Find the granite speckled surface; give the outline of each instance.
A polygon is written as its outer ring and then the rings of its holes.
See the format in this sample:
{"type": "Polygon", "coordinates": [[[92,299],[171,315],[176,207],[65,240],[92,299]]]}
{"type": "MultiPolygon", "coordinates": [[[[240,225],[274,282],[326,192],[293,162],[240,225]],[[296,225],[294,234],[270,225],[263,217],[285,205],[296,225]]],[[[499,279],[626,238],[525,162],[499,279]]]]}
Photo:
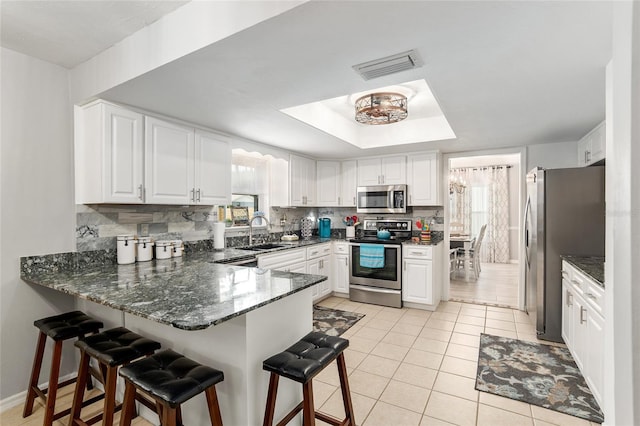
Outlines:
{"type": "Polygon", "coordinates": [[[219,258],[246,255],[246,251],[230,249],[222,252],[202,252],[179,258],[141,262],[129,265],[118,265],[112,260],[115,254],[108,251],[56,254],[21,258],[21,278],[26,282],[43,286],[135,315],[185,330],[199,330],[224,322],[326,280],[326,276],[273,271],[214,263],[219,258]]]}
{"type": "Polygon", "coordinates": [[[604,263],[605,259],[604,257],[588,256],[572,256],[564,255],[560,257],[569,263],[593,279],[593,280],[604,288],[604,263]]]}

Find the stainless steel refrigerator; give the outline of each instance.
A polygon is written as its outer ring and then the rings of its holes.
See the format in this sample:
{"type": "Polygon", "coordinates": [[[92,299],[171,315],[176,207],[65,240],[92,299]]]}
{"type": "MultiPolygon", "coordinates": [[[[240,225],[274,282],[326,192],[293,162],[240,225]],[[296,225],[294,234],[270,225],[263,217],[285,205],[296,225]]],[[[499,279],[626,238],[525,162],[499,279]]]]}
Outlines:
{"type": "Polygon", "coordinates": [[[524,231],[525,257],[525,308],[536,328],[539,339],[562,342],[561,332],[562,322],[562,298],[561,255],[604,256],[605,238],[605,203],[604,166],[563,169],[549,169],[535,168],[527,174],[527,200],[525,210],[524,231]]]}

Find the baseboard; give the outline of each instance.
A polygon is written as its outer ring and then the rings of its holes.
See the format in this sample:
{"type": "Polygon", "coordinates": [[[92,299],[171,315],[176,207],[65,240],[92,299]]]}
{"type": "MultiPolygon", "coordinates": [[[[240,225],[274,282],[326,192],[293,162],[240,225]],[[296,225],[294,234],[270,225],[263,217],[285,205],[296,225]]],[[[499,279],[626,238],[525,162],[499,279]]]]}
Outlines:
{"type": "MultiPolygon", "coordinates": [[[[27,394],[26,390],[1,400],[0,401],[0,413],[19,405],[24,403],[27,394]]],[[[59,381],[62,382],[70,379],[76,376],[76,372],[60,377],[59,381]]],[[[40,384],[40,388],[43,389],[48,387],[48,382],[40,384]]]]}

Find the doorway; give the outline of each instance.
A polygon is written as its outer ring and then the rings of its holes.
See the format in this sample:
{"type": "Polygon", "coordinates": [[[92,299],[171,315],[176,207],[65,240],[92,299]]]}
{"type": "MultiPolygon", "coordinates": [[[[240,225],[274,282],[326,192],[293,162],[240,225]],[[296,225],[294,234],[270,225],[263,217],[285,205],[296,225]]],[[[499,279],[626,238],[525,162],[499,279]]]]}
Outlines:
{"type": "Polygon", "coordinates": [[[521,166],[521,154],[502,154],[498,155],[481,155],[449,158],[448,165],[449,196],[446,223],[448,227],[445,234],[449,236],[449,300],[516,308],[520,307],[520,268],[521,166]]]}

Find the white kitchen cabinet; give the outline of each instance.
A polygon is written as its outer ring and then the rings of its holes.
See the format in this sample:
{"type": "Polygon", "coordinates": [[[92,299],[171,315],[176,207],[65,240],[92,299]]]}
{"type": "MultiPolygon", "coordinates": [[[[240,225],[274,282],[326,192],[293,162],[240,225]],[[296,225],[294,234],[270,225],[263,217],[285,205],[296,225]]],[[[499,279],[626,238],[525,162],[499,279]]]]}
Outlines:
{"type": "Polygon", "coordinates": [[[420,154],[410,155],[407,160],[407,179],[408,201],[408,206],[433,206],[442,204],[438,182],[439,182],[439,159],[437,153],[422,153],[420,154]]]}
{"type": "Polygon", "coordinates": [[[566,344],[598,403],[603,406],[604,366],[604,324],[605,318],[603,310],[604,306],[604,289],[597,283],[564,260],[562,265],[563,283],[563,315],[562,334],[566,344]]]}
{"type": "Polygon", "coordinates": [[[339,200],[339,205],[346,207],[356,207],[357,185],[357,164],[356,160],[341,161],[341,188],[339,200]]]}
{"type": "Polygon", "coordinates": [[[215,134],[196,129],[195,134],[195,181],[194,183],[196,200],[196,204],[211,205],[224,205],[228,204],[231,197],[231,149],[229,143],[220,136],[215,134]]]}
{"type": "Polygon", "coordinates": [[[348,296],[349,290],[349,247],[348,243],[342,242],[334,242],[333,252],[334,252],[333,261],[333,292],[348,296]]]}
{"type": "Polygon", "coordinates": [[[307,248],[307,270],[309,274],[324,275],[328,277],[325,281],[316,284],[313,294],[314,300],[318,300],[326,297],[331,294],[332,284],[331,243],[325,243],[312,246],[307,248]]]}
{"type": "Polygon", "coordinates": [[[152,204],[226,204],[230,199],[231,153],[229,144],[217,135],[152,117],[145,117],[145,181],[146,191],[145,202],[152,204]]]}
{"type": "Polygon", "coordinates": [[[441,262],[442,244],[431,246],[422,246],[410,244],[404,244],[402,254],[402,299],[405,306],[432,310],[436,309],[440,299],[441,288],[441,262]]]}
{"type": "Polygon", "coordinates": [[[578,166],[587,166],[599,162],[605,158],[606,143],[605,126],[605,122],[603,121],[586,135],[578,141],[578,166]]]}
{"type": "Polygon", "coordinates": [[[316,181],[317,187],[316,195],[317,201],[317,205],[325,207],[340,205],[341,175],[341,165],[339,161],[317,161],[316,164],[317,177],[316,181]]]}
{"type": "Polygon", "coordinates": [[[258,267],[264,269],[269,269],[293,272],[292,268],[296,270],[295,272],[300,271],[306,271],[306,248],[300,248],[298,249],[293,249],[281,251],[269,254],[262,254],[257,256],[258,263],[258,267]]]}
{"type": "Polygon", "coordinates": [[[382,184],[386,185],[403,184],[407,184],[406,173],[406,156],[390,156],[392,157],[362,159],[357,161],[357,166],[358,186],[378,185],[382,184]]]}
{"type": "Polygon", "coordinates": [[[75,111],[76,124],[75,149],[75,185],[76,203],[81,204],[106,203],[140,203],[144,202],[143,143],[143,115],[117,106],[102,102],[98,102],[86,107],[77,107],[75,111]]]}
{"type": "Polygon", "coordinates": [[[316,203],[316,161],[307,158],[294,155],[291,155],[289,164],[290,176],[289,180],[290,190],[290,206],[314,206],[316,203]]]}

